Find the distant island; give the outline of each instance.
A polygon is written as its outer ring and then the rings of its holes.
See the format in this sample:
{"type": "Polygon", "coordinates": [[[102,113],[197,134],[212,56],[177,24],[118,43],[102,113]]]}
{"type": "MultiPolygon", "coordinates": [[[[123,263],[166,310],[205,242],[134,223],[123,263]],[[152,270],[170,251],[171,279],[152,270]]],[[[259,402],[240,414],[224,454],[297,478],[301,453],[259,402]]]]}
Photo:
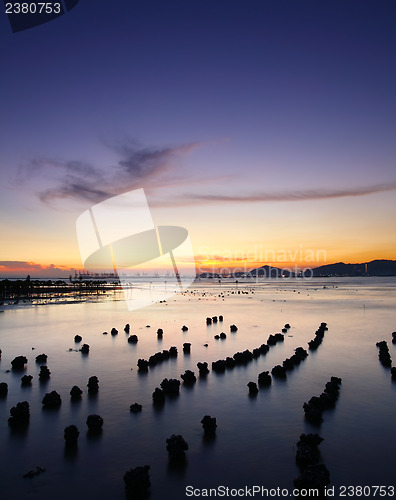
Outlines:
{"type": "MultiPolygon", "coordinates": [[[[325,265],[314,268],[310,268],[298,273],[286,267],[282,268],[266,265],[251,270],[247,272],[241,272],[241,271],[230,273],[230,277],[245,277],[249,278],[264,277],[269,277],[273,278],[280,277],[346,277],[369,276],[396,276],[396,260],[373,260],[373,261],[355,264],[347,264],[342,262],[325,265]]],[[[199,274],[199,278],[222,278],[223,276],[217,273],[211,273],[208,272],[199,274]]]]}
{"type": "Polygon", "coordinates": [[[314,276],[320,277],[327,276],[396,276],[396,260],[373,260],[373,261],[357,264],[346,264],[342,262],[338,263],[321,266],[313,269],[314,276]]]}

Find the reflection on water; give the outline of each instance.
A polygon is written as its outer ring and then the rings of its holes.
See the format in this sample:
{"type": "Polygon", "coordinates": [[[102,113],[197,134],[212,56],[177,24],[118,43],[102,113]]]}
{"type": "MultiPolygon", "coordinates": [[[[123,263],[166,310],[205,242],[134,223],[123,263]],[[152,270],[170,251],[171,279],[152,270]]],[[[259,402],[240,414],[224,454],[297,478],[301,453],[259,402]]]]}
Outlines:
{"type": "Polygon", "coordinates": [[[0,347],[3,351],[0,363],[0,382],[8,383],[8,396],[0,400],[0,438],[2,499],[43,498],[125,498],[122,476],[128,469],[141,465],[150,465],[151,499],[184,498],[187,484],[199,488],[254,485],[291,488],[298,471],[295,462],[295,446],[301,432],[317,432],[316,428],[304,420],[303,403],[323,391],[325,383],[334,375],[342,378],[340,396],[335,409],[324,412],[319,432],[324,439],[320,447],[323,460],[331,474],[331,484],[387,485],[393,482],[394,473],[391,461],[396,435],[394,423],[396,384],[391,381],[390,372],[379,363],[376,341],[387,340],[392,358],[396,357],[391,333],[396,330],[396,280],[392,278],[266,281],[262,283],[198,283],[188,292],[145,309],[129,312],[122,301],[56,305],[45,307],[17,308],[1,314],[0,347]],[[293,354],[296,347],[306,347],[322,320],[329,324],[322,345],[283,379],[274,379],[271,387],[261,388],[256,397],[249,398],[247,383],[293,354]],[[266,343],[269,334],[280,332],[285,323],[291,323],[284,342],[275,344],[266,355],[224,373],[210,373],[205,377],[198,377],[197,362],[211,362],[266,343]],[[164,378],[179,378],[187,370],[194,371],[198,381],[189,387],[181,384],[179,397],[167,398],[163,407],[152,406],[151,394],[164,378]],[[165,440],[173,434],[181,434],[188,443],[187,462],[176,467],[168,462],[165,440]],[[25,430],[14,430],[8,426],[9,409],[25,399],[30,405],[31,421],[25,430]],[[137,359],[177,346],[178,357],[162,361],[145,373],[137,372],[137,359]],[[63,433],[65,426],[75,424],[81,432],[75,450],[65,448],[63,433]],[[88,436],[86,421],[89,414],[98,414],[104,419],[103,432],[98,436],[88,436]],[[201,422],[204,415],[216,416],[218,428],[214,439],[203,438],[201,422]],[[61,394],[62,404],[58,410],[44,411],[41,402],[45,394],[54,390],[61,394]],[[36,354],[48,354],[49,381],[39,382],[40,365],[35,362],[36,354]],[[12,359],[19,355],[27,356],[28,363],[22,372],[9,371],[12,359]],[[73,339],[78,333],[90,347],[89,355],[83,356],[73,339]],[[88,378],[95,375],[99,380],[99,393],[88,394],[88,378]],[[81,401],[71,401],[69,391],[75,384],[83,390],[81,401]],[[24,479],[23,475],[37,466],[45,467],[46,471],[30,479],[24,479]],[[128,344],[125,323],[132,325],[130,333],[139,336],[136,344],[128,344]],[[32,386],[21,387],[21,378],[25,374],[33,375],[32,386]],[[132,415],[128,408],[135,402],[143,405],[142,412],[132,415]],[[224,315],[224,321],[207,325],[206,317],[224,315]],[[184,342],[191,342],[191,354],[183,354],[184,342]],[[116,327],[119,335],[102,335],[116,327]],[[237,333],[230,333],[230,324],[238,325],[237,333]],[[228,336],[223,340],[213,339],[222,332],[228,336]],[[157,328],[164,330],[162,339],[157,338],[157,328]]]}

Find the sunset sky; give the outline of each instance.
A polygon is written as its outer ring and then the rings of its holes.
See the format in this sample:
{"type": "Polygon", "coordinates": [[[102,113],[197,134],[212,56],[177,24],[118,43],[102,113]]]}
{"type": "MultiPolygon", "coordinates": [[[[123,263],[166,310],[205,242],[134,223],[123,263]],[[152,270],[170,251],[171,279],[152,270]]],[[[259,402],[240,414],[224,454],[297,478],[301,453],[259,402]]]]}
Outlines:
{"type": "Polygon", "coordinates": [[[13,34],[4,11],[0,14],[1,72],[0,117],[1,221],[0,276],[57,276],[82,267],[76,235],[76,219],[84,210],[112,196],[141,187],[145,190],[155,225],[177,225],[188,229],[197,263],[201,268],[272,265],[311,267],[334,262],[361,262],[376,259],[396,259],[396,3],[392,0],[179,0],[127,1],[83,0],[65,16],[34,28],[13,34]]]}

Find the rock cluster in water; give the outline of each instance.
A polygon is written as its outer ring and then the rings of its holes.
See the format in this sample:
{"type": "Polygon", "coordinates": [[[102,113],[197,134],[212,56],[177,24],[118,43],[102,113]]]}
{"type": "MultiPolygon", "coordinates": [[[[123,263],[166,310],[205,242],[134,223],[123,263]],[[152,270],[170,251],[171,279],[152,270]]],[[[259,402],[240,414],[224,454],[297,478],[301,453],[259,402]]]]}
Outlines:
{"type": "Polygon", "coordinates": [[[256,383],[251,381],[247,384],[249,391],[249,395],[253,395],[252,396],[256,395],[259,391],[256,383]]]}
{"type": "Polygon", "coordinates": [[[136,334],[129,336],[127,340],[129,344],[130,343],[134,343],[134,344],[138,342],[138,338],[136,334]]]}
{"type": "Polygon", "coordinates": [[[179,394],[180,386],[180,381],[176,379],[170,379],[164,378],[160,385],[162,389],[166,395],[177,395],[179,394]]]}
{"type": "Polygon", "coordinates": [[[293,370],[295,366],[297,366],[304,360],[305,360],[308,355],[308,353],[305,349],[301,347],[297,347],[294,354],[290,358],[286,358],[282,363],[282,365],[276,365],[272,370],[272,376],[279,378],[286,378],[287,372],[293,370]]]}
{"type": "Polygon", "coordinates": [[[265,355],[269,350],[269,346],[263,343],[260,347],[253,349],[253,352],[248,349],[242,352],[236,352],[232,357],[228,357],[225,359],[219,360],[212,362],[212,369],[214,372],[221,373],[228,369],[232,369],[236,366],[241,365],[245,365],[253,360],[257,358],[261,355],[265,355]]]}
{"type": "Polygon", "coordinates": [[[148,362],[147,362],[149,367],[153,367],[167,360],[171,357],[176,357],[177,355],[177,349],[176,352],[176,356],[171,356],[170,350],[166,350],[160,351],[150,356],[148,362]]]}
{"type": "Polygon", "coordinates": [[[96,376],[91,376],[88,381],[87,388],[88,386],[88,392],[91,393],[97,393],[99,389],[99,384],[98,377],[96,376]]]}
{"type": "Polygon", "coordinates": [[[283,366],[284,366],[286,370],[291,370],[296,366],[297,366],[304,360],[308,357],[308,353],[305,349],[301,347],[297,347],[294,354],[289,358],[283,361],[283,366]]]}
{"type": "Polygon", "coordinates": [[[297,444],[296,460],[301,472],[299,477],[294,480],[295,487],[299,490],[303,490],[318,489],[320,495],[323,496],[326,488],[330,481],[330,473],[324,464],[319,464],[320,457],[319,444],[324,440],[316,433],[314,434],[301,434],[300,439],[297,444]]]}
{"type": "Polygon", "coordinates": [[[143,498],[148,495],[149,490],[151,485],[149,472],[150,466],[146,465],[141,467],[137,467],[129,470],[124,474],[123,479],[124,480],[127,497],[134,498],[134,499],[143,498]]]}
{"type": "Polygon", "coordinates": [[[129,334],[130,330],[130,324],[126,324],[124,328],[125,333],[129,334]]]}
{"type": "Polygon", "coordinates": [[[157,406],[162,406],[165,402],[165,394],[163,390],[157,387],[154,391],[152,395],[153,404],[157,406]]]}
{"type": "Polygon", "coordinates": [[[221,334],[217,334],[213,337],[217,340],[220,339],[224,339],[222,340],[226,339],[227,336],[226,335],[224,332],[219,333],[221,334]]]}
{"type": "Polygon", "coordinates": [[[283,380],[287,376],[285,367],[281,365],[277,365],[273,367],[271,371],[273,377],[278,378],[283,378],[283,380]]]}
{"type": "Polygon", "coordinates": [[[311,350],[316,350],[322,342],[324,337],[325,331],[328,331],[327,324],[322,322],[319,327],[317,331],[315,333],[315,338],[312,340],[308,342],[309,348],[311,350]]]}
{"type": "Polygon", "coordinates": [[[167,442],[166,448],[168,452],[169,458],[171,460],[185,460],[185,453],[188,449],[188,444],[181,435],[172,435],[170,438],[166,439],[166,444],[167,442]]]}
{"type": "Polygon", "coordinates": [[[207,362],[198,362],[197,365],[199,371],[199,375],[202,377],[206,376],[209,373],[208,364],[207,362]]]}
{"type": "Polygon", "coordinates": [[[0,398],[3,398],[7,396],[8,392],[8,384],[4,382],[1,382],[0,385],[0,398]]]}
{"type": "Polygon", "coordinates": [[[68,425],[64,430],[64,434],[65,444],[68,446],[73,446],[77,444],[77,441],[80,433],[79,432],[78,428],[74,425],[68,425]]]}
{"type": "Polygon", "coordinates": [[[82,341],[82,336],[81,336],[77,334],[78,335],[75,335],[74,339],[75,343],[78,343],[82,341]]]}
{"type": "MultiPolygon", "coordinates": [[[[303,347],[297,347],[294,353],[290,358],[286,358],[282,363],[282,365],[278,364],[272,368],[271,373],[273,377],[283,379],[287,378],[287,372],[292,370],[308,357],[308,353],[303,347]]],[[[316,332],[315,339],[309,343],[311,349],[316,349],[322,341],[324,333],[327,328],[326,323],[322,323],[316,332]]],[[[267,342],[267,346],[272,346],[279,342],[284,342],[284,333],[277,333],[269,336],[267,342]]],[[[271,377],[268,372],[262,372],[259,376],[259,386],[267,386],[271,384],[271,377]]],[[[290,324],[286,323],[282,331],[286,333],[290,328],[290,324]]]]}
{"type": "Polygon", "coordinates": [[[228,369],[232,369],[236,366],[241,365],[245,365],[255,359],[261,356],[267,354],[271,346],[275,345],[275,344],[284,340],[284,335],[279,333],[268,336],[268,344],[263,344],[256,348],[251,351],[247,349],[246,351],[240,352],[235,353],[232,357],[228,357],[225,359],[219,360],[212,362],[212,369],[214,372],[221,373],[228,369]]]}
{"type": "Polygon", "coordinates": [[[83,345],[80,350],[83,354],[88,354],[89,352],[90,346],[87,344],[83,344],[83,345]]]}
{"type": "Polygon", "coordinates": [[[142,405],[138,403],[133,403],[135,404],[130,405],[130,412],[134,413],[138,413],[142,411],[142,405]]]}
{"type": "Polygon", "coordinates": [[[195,374],[190,370],[186,370],[184,374],[181,374],[181,377],[185,385],[193,385],[196,381],[197,380],[195,374]]]}
{"type": "Polygon", "coordinates": [[[304,403],[303,407],[306,419],[314,424],[319,424],[323,421],[322,414],[324,410],[334,407],[339,395],[340,386],[342,382],[340,378],[336,377],[331,377],[331,379],[326,385],[323,393],[319,396],[313,396],[309,401],[304,403]]]}
{"type": "Polygon", "coordinates": [[[28,363],[28,361],[26,357],[24,356],[16,356],[11,362],[12,369],[16,370],[20,370],[24,369],[24,365],[28,363]]]}
{"type": "Polygon", "coordinates": [[[221,315],[217,316],[209,317],[206,318],[206,323],[207,325],[211,325],[213,322],[215,325],[218,321],[221,322],[223,321],[223,316],[221,315]]]}
{"type": "Polygon", "coordinates": [[[46,393],[42,400],[43,409],[44,408],[49,409],[53,409],[58,408],[61,404],[61,396],[55,391],[51,391],[50,393],[46,393]]]}
{"type": "Polygon", "coordinates": [[[258,376],[258,385],[261,387],[270,386],[272,382],[272,378],[268,371],[262,371],[258,376]]]}
{"type": "Polygon", "coordinates": [[[205,436],[211,436],[215,435],[217,426],[216,419],[215,417],[212,417],[208,415],[205,415],[201,421],[205,436]]]}
{"type": "MultiPolygon", "coordinates": [[[[212,370],[215,372],[220,373],[224,372],[227,366],[226,364],[226,360],[218,360],[213,362],[212,363],[212,370]]],[[[236,362],[233,359],[234,363],[236,362]]]]}
{"type": "Polygon", "coordinates": [[[76,400],[77,400],[81,399],[82,391],[79,387],[75,385],[75,387],[74,385],[70,391],[70,393],[71,399],[76,400]]]}
{"type": "Polygon", "coordinates": [[[320,458],[320,452],[318,446],[324,440],[316,433],[314,434],[301,434],[300,439],[297,443],[296,461],[297,465],[304,468],[308,466],[313,465],[318,463],[320,458]]]}
{"type": "Polygon", "coordinates": [[[24,375],[21,379],[21,385],[23,386],[27,386],[31,385],[31,382],[33,378],[33,376],[29,375],[24,375]]]}
{"type": "Polygon", "coordinates": [[[141,372],[146,372],[148,371],[149,363],[147,360],[143,359],[138,359],[137,365],[138,367],[138,371],[141,372]]]}
{"type": "Polygon", "coordinates": [[[269,335],[268,340],[267,338],[267,343],[269,346],[273,346],[277,344],[279,342],[283,342],[284,340],[284,335],[281,333],[275,333],[277,334],[272,335],[274,334],[269,335]]]}
{"type": "Polygon", "coordinates": [[[48,358],[48,356],[47,355],[43,353],[44,354],[37,355],[35,359],[36,359],[36,363],[46,363],[48,358]]]}
{"type": "Polygon", "coordinates": [[[158,352],[151,356],[150,356],[148,361],[144,359],[139,359],[137,364],[139,372],[147,372],[149,367],[152,367],[163,362],[171,358],[176,358],[178,354],[177,348],[173,345],[169,350],[165,350],[158,352]]]}
{"type": "Polygon", "coordinates": [[[47,366],[40,366],[39,378],[41,382],[48,380],[50,377],[51,372],[50,371],[47,366]]]}
{"type": "Polygon", "coordinates": [[[390,355],[388,346],[386,341],[381,341],[376,343],[376,345],[379,349],[379,354],[378,354],[381,364],[386,367],[391,367],[392,365],[392,360],[390,355]]]}
{"type": "Polygon", "coordinates": [[[100,416],[96,414],[92,414],[87,417],[86,423],[88,427],[89,432],[92,433],[99,433],[102,431],[103,423],[103,418],[100,416]]]}
{"type": "Polygon", "coordinates": [[[19,402],[15,406],[10,409],[10,416],[8,420],[9,424],[14,427],[24,427],[29,424],[30,416],[30,407],[27,401],[19,402]]]}

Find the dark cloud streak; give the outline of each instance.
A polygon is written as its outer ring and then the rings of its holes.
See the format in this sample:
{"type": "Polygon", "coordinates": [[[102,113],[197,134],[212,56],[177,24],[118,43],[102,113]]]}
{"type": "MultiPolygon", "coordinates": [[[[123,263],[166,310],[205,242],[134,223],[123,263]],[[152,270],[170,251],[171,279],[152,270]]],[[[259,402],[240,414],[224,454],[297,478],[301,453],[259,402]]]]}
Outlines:
{"type": "Polygon", "coordinates": [[[113,150],[119,155],[120,159],[116,164],[105,169],[97,167],[85,162],[75,160],[63,161],[41,158],[34,159],[22,168],[19,173],[19,180],[25,179],[27,175],[48,173],[47,182],[54,185],[38,192],[38,197],[42,202],[50,204],[58,200],[71,199],[93,203],[97,203],[109,197],[141,187],[148,183],[152,188],[170,184],[173,178],[180,183],[180,177],[175,177],[173,173],[176,169],[177,159],[188,154],[198,147],[199,143],[192,143],[179,146],[158,148],[141,146],[133,140],[119,141],[114,144],[108,144],[109,148],[113,150]]]}
{"type": "Polygon", "coordinates": [[[175,169],[174,165],[170,162],[180,155],[186,155],[198,147],[199,143],[193,143],[177,147],[157,148],[140,148],[137,144],[132,141],[131,143],[116,144],[115,148],[123,158],[119,163],[125,173],[132,176],[145,179],[168,173],[175,169]]]}
{"type": "Polygon", "coordinates": [[[239,194],[233,194],[196,192],[162,200],[154,194],[157,189],[185,185],[211,184],[213,186],[221,184],[221,179],[191,178],[186,175],[176,173],[178,159],[187,155],[201,145],[197,142],[171,147],[145,147],[130,139],[106,143],[107,147],[115,152],[120,158],[116,164],[104,169],[79,160],[64,161],[45,159],[34,159],[20,171],[20,174],[39,174],[48,173],[48,181],[54,185],[38,192],[38,196],[41,201],[48,204],[67,199],[96,203],[115,195],[144,186],[149,194],[153,194],[150,204],[157,207],[179,207],[206,204],[236,204],[307,201],[333,199],[348,197],[356,197],[396,190],[396,182],[362,187],[348,187],[341,189],[317,189],[239,194]]]}
{"type": "Polygon", "coordinates": [[[348,197],[356,197],[396,190],[396,182],[393,183],[346,189],[322,189],[302,191],[289,191],[269,193],[270,192],[244,195],[204,194],[190,194],[178,199],[175,199],[170,202],[153,201],[150,205],[157,206],[184,206],[199,205],[203,203],[210,204],[241,203],[289,202],[319,200],[332,199],[348,197]]]}
{"type": "Polygon", "coordinates": [[[112,195],[111,193],[98,189],[93,188],[87,185],[81,184],[81,182],[70,182],[69,184],[55,189],[49,189],[38,194],[40,199],[43,203],[49,203],[58,199],[75,198],[89,201],[94,203],[107,198],[112,195]]]}

